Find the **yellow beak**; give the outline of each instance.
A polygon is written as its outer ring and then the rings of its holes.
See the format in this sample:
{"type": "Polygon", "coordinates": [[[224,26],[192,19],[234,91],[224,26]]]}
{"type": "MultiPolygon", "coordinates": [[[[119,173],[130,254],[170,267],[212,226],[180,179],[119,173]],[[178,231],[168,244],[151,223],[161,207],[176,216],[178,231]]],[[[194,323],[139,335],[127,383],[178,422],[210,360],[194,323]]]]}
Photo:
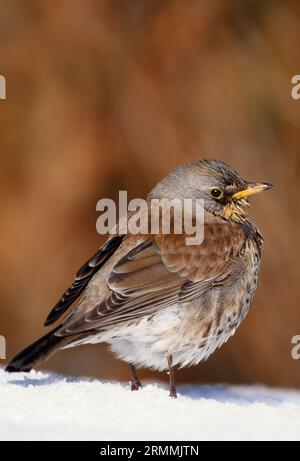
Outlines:
{"type": "Polygon", "coordinates": [[[232,196],[233,201],[234,200],[238,200],[249,196],[258,193],[269,189],[273,187],[273,185],[268,183],[248,183],[246,189],[239,191],[232,196]]]}

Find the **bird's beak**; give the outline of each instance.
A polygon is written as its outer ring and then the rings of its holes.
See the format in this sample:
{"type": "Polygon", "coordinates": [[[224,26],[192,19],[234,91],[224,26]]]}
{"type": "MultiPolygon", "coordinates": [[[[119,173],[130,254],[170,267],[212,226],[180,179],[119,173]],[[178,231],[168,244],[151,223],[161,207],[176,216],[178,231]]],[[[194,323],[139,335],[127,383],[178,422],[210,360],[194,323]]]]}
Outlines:
{"type": "Polygon", "coordinates": [[[268,183],[248,183],[247,187],[243,190],[239,191],[232,196],[233,201],[234,200],[238,200],[263,191],[267,190],[273,187],[273,185],[268,183]]]}

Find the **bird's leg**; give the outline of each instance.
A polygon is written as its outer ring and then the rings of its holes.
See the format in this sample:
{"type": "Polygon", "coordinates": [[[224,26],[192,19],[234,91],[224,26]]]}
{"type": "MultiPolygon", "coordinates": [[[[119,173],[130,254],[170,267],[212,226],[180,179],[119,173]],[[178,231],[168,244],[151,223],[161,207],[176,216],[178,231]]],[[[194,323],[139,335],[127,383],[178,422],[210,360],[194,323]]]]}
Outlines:
{"type": "Polygon", "coordinates": [[[137,374],[136,369],[133,364],[129,364],[129,367],[131,375],[131,390],[134,391],[138,390],[142,387],[141,383],[138,378],[137,374]]]}
{"type": "Polygon", "coordinates": [[[175,378],[174,371],[172,355],[168,355],[167,358],[169,371],[168,372],[169,376],[170,392],[169,396],[173,398],[177,398],[177,394],[175,382],[175,378]]]}

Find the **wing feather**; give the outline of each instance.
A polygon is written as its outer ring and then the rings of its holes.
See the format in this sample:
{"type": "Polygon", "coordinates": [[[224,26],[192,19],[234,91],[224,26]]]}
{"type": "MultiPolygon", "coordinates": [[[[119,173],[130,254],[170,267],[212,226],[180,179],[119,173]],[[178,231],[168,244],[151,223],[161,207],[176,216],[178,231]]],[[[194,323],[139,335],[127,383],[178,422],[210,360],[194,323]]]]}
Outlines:
{"type": "Polygon", "coordinates": [[[100,329],[114,324],[152,314],[158,310],[178,303],[187,302],[199,297],[203,293],[214,285],[219,284],[232,272],[234,266],[240,258],[240,253],[245,244],[246,237],[240,227],[223,225],[206,226],[205,240],[200,246],[189,246],[185,244],[185,235],[163,235],[155,236],[152,240],[147,239],[123,255],[113,266],[107,277],[107,291],[101,300],[97,303],[84,309],[79,306],[67,320],[63,327],[62,334],[68,334],[91,329],[100,329]]]}
{"type": "Polygon", "coordinates": [[[91,258],[80,268],[76,274],[74,282],[71,285],[64,293],[49,314],[44,324],[45,326],[49,326],[58,320],[61,316],[73,303],[81,294],[84,290],[91,279],[95,274],[98,271],[117,249],[121,243],[124,237],[119,235],[111,238],[99,249],[95,255],[91,258]]]}

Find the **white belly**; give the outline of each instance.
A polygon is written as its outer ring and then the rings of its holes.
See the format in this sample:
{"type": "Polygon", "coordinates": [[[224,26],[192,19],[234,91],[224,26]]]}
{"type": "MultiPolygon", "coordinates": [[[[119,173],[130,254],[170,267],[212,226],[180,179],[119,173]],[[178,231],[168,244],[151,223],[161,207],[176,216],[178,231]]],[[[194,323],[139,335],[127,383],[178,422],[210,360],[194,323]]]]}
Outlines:
{"type": "Polygon", "coordinates": [[[172,354],[173,364],[182,367],[196,364],[206,359],[232,335],[235,330],[229,328],[217,337],[213,333],[203,342],[203,322],[199,321],[198,310],[190,306],[180,305],[174,305],[149,316],[116,326],[112,327],[105,331],[86,339],[77,344],[107,342],[110,346],[111,351],[119,358],[138,367],[145,367],[161,371],[168,369],[167,355],[172,354]]]}

